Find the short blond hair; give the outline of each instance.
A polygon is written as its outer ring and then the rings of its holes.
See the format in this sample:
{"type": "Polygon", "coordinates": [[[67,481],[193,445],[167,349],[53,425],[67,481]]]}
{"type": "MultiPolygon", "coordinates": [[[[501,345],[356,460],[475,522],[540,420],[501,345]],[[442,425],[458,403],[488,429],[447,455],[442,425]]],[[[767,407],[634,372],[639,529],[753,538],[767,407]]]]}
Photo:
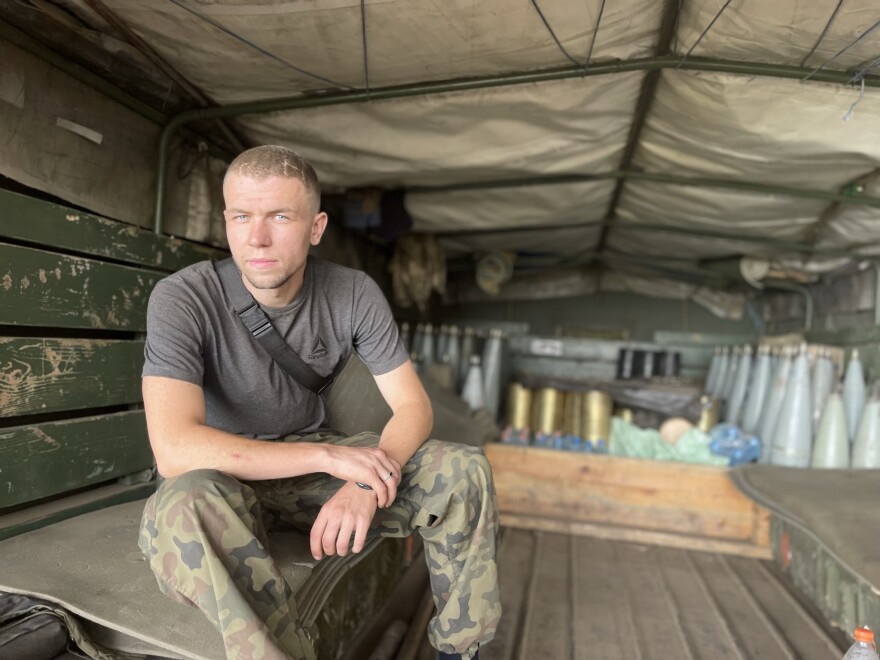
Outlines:
{"type": "Polygon", "coordinates": [[[244,151],[233,160],[227,168],[226,177],[232,174],[257,179],[263,179],[273,176],[295,178],[301,181],[312,198],[315,212],[319,211],[321,196],[320,184],[316,173],[310,162],[293,150],[279,145],[263,145],[244,151]]]}

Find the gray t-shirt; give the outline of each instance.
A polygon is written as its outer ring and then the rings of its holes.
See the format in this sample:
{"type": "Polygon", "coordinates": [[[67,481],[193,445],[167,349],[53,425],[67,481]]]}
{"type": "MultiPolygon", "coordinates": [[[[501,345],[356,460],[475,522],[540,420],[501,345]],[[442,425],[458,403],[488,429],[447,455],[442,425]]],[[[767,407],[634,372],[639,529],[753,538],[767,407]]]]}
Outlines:
{"type": "MultiPolygon", "coordinates": [[[[199,262],[161,280],[151,294],[148,308],[144,376],[161,376],[191,382],[204,388],[207,426],[255,438],[278,438],[291,433],[308,433],[317,430],[325,420],[322,398],[296,383],[253,338],[223,296],[218,276],[210,262],[199,262]]],[[[299,356],[320,376],[339,372],[354,348],[374,375],[388,373],[408,360],[387,302],[377,284],[364,273],[309,256],[302,288],[293,302],[282,308],[263,308],[277,330],[299,356]]]]}

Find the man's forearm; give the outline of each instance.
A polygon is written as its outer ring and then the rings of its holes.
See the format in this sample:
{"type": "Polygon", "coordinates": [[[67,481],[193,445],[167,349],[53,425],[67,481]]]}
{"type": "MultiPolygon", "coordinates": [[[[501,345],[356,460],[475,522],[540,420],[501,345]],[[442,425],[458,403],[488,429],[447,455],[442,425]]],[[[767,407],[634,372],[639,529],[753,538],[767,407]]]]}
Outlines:
{"type": "Polygon", "coordinates": [[[379,447],[403,467],[428,437],[433,425],[433,418],[431,408],[420,403],[414,403],[401,407],[392,417],[382,431],[379,447]]]}
{"type": "Polygon", "coordinates": [[[317,443],[284,443],[255,440],[228,433],[202,424],[193,424],[175,434],[175,439],[153,443],[160,473],[169,478],[196,469],[214,469],[243,480],[259,480],[291,477],[328,470],[329,454],[327,446],[317,443]]]}

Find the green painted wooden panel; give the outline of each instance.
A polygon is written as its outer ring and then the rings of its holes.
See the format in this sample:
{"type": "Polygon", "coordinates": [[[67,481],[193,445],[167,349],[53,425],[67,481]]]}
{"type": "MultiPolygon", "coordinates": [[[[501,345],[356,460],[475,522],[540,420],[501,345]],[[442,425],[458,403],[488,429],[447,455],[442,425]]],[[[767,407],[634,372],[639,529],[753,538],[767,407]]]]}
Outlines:
{"type": "Polygon", "coordinates": [[[78,252],[156,268],[171,272],[198,261],[213,258],[223,258],[229,254],[223,250],[179,239],[163,236],[133,225],[103,218],[80,211],[0,189],[0,236],[78,252]]]}
{"type": "Polygon", "coordinates": [[[104,482],[150,467],[154,462],[148,439],[144,412],[139,410],[48,423],[0,429],[0,508],[10,507],[90,485],[104,482]]]}
{"type": "Polygon", "coordinates": [[[61,255],[45,251],[0,243],[0,323],[32,326],[141,331],[145,329],[147,300],[154,286],[165,275],[159,272],[106,263],[84,258],[61,255]]]}
{"type": "Polygon", "coordinates": [[[143,363],[144,341],[0,337],[0,416],[5,417],[135,403],[141,400],[141,371],[143,363]]]}
{"type": "Polygon", "coordinates": [[[149,497],[157,489],[156,481],[129,485],[116,483],[98,487],[53,501],[33,506],[0,517],[0,540],[6,539],[96,510],[149,497]]]}

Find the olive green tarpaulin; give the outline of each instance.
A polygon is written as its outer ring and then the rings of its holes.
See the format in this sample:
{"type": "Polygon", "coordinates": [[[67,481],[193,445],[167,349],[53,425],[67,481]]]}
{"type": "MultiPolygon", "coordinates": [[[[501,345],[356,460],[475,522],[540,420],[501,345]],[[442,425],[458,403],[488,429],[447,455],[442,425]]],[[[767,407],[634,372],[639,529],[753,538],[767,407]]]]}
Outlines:
{"type": "Polygon", "coordinates": [[[764,465],[747,465],[731,470],[732,480],[741,491],[773,513],[772,536],[775,557],[798,585],[830,621],[850,633],[857,624],[880,628],[880,510],[880,470],[813,470],[764,465]]]}

